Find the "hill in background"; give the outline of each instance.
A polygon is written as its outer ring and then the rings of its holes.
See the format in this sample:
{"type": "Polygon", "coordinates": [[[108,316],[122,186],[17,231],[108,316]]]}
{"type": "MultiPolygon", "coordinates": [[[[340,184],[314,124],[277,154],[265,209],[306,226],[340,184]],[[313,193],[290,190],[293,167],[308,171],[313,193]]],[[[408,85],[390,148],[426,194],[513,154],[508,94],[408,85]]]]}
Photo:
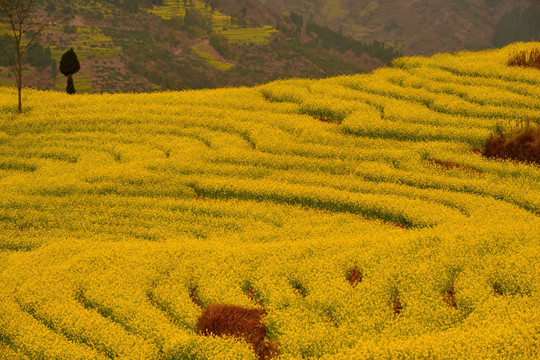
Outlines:
{"type": "MultiPolygon", "coordinates": [[[[477,50],[493,47],[499,47],[517,41],[540,40],[540,2],[533,0],[274,0],[270,1],[258,0],[279,13],[294,12],[302,15],[307,19],[326,26],[344,34],[363,41],[375,40],[392,44],[408,55],[428,55],[439,52],[452,52],[458,50],[477,50]]],[[[232,3],[237,0],[218,0],[222,2],[232,3]]]]}
{"type": "MultiPolygon", "coordinates": [[[[532,0],[453,0],[449,1],[345,0],[185,0],[96,0],[88,1],[42,0],[37,15],[47,25],[41,40],[42,49],[36,49],[32,62],[25,71],[25,84],[43,89],[65,89],[65,81],[55,68],[62,52],[74,46],[82,62],[82,69],[76,78],[77,91],[82,92],[148,91],[172,89],[205,88],[259,84],[280,78],[301,77],[321,78],[333,75],[366,72],[385,65],[401,53],[414,55],[467,49],[472,50],[501,46],[511,42],[540,39],[540,4],[532,0]]],[[[13,84],[4,62],[0,55],[0,84],[13,84]]],[[[6,24],[0,24],[0,36],[7,31],[6,24]]]]}
{"type": "MultiPolygon", "coordinates": [[[[146,91],[172,89],[205,88],[258,84],[279,78],[294,77],[323,77],[339,74],[364,72],[389,63],[399,53],[381,43],[363,43],[349,38],[345,47],[330,46],[320,40],[321,35],[313,32],[307,37],[289,17],[271,12],[258,2],[256,9],[216,6],[214,2],[165,0],[153,1],[136,0],[124,1],[78,1],[44,0],[37,9],[37,15],[46,25],[40,41],[41,48],[25,71],[25,84],[44,89],[65,89],[65,79],[54,69],[62,53],[73,46],[81,62],[81,71],[75,78],[77,92],[109,91],[146,91]]],[[[3,84],[12,84],[5,66],[1,74],[3,84]]],[[[6,23],[0,25],[0,36],[10,31],[6,23]]]]}

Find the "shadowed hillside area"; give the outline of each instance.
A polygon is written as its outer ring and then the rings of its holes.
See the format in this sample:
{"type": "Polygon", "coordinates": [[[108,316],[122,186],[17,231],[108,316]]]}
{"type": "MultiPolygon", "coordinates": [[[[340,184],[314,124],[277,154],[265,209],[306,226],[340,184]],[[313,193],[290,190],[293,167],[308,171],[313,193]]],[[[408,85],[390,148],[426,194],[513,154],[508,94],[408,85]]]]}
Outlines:
{"type": "Polygon", "coordinates": [[[0,86],[0,359],[41,359],[98,360],[117,359],[294,360],[421,359],[533,359],[539,350],[537,329],[540,323],[540,165],[512,155],[536,151],[539,139],[522,130],[538,128],[540,120],[540,69],[509,64],[516,53],[530,54],[540,48],[540,42],[518,42],[499,49],[396,58],[391,65],[368,74],[345,75],[321,79],[286,79],[249,87],[136,94],[80,94],[82,73],[75,75],[77,94],[23,89],[23,114],[17,114],[17,88],[0,86]],[[492,140],[503,135],[496,156],[491,156],[492,140]]]}
{"type": "MultiPolygon", "coordinates": [[[[431,55],[435,53],[501,47],[516,41],[540,41],[540,2],[533,0],[277,0],[270,1],[254,0],[39,0],[33,7],[33,21],[45,27],[25,60],[24,73],[28,86],[44,89],[64,90],[66,81],[57,70],[61,55],[72,47],[79,56],[82,64],[76,90],[83,93],[106,92],[142,92],[257,85],[278,79],[293,78],[322,78],[345,74],[364,73],[390,64],[393,59],[402,55],[431,55]]],[[[11,85],[13,81],[7,66],[14,55],[0,55],[0,85],[11,85]]],[[[0,46],[8,44],[5,35],[10,34],[9,21],[0,18],[0,46]]],[[[22,38],[25,43],[34,35],[30,32],[22,38]]]]}
{"type": "MultiPolygon", "coordinates": [[[[252,6],[226,6],[217,0],[100,0],[84,1],[44,0],[34,2],[29,23],[35,23],[44,29],[25,62],[24,76],[27,80],[26,85],[42,89],[65,89],[65,81],[58,71],[58,64],[63,53],[71,48],[78,54],[82,65],[78,78],[77,91],[82,93],[105,92],[142,92],[223,87],[228,86],[255,85],[282,78],[303,77],[317,78],[370,71],[378,67],[389,65],[392,59],[400,55],[391,45],[378,42],[364,42],[350,38],[342,39],[339,46],[322,41],[323,35],[313,32],[307,35],[291,20],[290,15],[272,12],[256,0],[251,0],[252,6]]],[[[0,85],[11,85],[12,81],[8,65],[15,56],[13,47],[6,36],[11,33],[8,19],[0,16],[0,45],[6,54],[0,55],[0,85]]],[[[35,32],[30,32],[23,36],[23,43],[32,37],[35,32]]],[[[331,36],[338,36],[338,32],[327,29],[331,36]]]]}
{"type": "MultiPolygon", "coordinates": [[[[392,44],[407,55],[429,55],[439,52],[450,52],[462,50],[479,50],[492,47],[499,47],[518,41],[540,41],[540,2],[533,0],[275,0],[271,1],[255,0],[267,5],[272,10],[283,13],[294,12],[311,21],[327,26],[348,36],[365,41],[375,40],[392,44]]],[[[239,0],[220,0],[220,2],[231,3],[239,0]]]]}

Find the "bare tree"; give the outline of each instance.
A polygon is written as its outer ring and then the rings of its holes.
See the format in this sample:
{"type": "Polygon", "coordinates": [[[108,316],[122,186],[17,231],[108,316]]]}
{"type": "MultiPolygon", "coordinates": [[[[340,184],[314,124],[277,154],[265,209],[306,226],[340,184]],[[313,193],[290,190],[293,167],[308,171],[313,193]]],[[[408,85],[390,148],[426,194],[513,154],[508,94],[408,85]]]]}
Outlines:
{"type": "MultiPolygon", "coordinates": [[[[23,59],[29,49],[35,42],[37,38],[43,29],[45,25],[39,25],[30,21],[30,13],[37,0],[0,0],[0,20],[6,21],[11,26],[11,33],[7,35],[12,41],[15,50],[13,58],[9,62],[11,70],[15,76],[18,90],[18,112],[22,113],[22,99],[21,95],[22,89],[22,75],[23,59]]],[[[1,50],[9,54],[14,53],[8,49],[1,50]]]]}

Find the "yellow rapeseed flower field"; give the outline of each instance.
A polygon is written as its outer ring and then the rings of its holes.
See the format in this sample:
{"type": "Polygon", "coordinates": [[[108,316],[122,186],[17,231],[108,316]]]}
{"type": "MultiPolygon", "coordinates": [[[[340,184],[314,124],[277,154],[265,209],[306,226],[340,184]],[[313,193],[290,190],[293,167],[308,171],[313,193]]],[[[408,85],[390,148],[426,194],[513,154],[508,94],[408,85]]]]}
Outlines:
{"type": "Polygon", "coordinates": [[[396,59],[393,66],[370,73],[319,80],[300,79],[279,81],[257,87],[142,94],[69,94],[24,89],[25,113],[16,115],[16,89],[0,87],[0,359],[149,359],[251,360],[258,359],[250,345],[238,338],[199,335],[197,320],[205,307],[215,302],[264,309],[268,340],[277,342],[281,360],[432,359],[537,359],[540,349],[540,166],[485,158],[476,152],[496,129],[511,129],[523,123],[540,124],[540,72],[535,69],[506,66],[510,53],[540,47],[540,43],[516,43],[501,49],[396,59]],[[357,281],[349,279],[351,269],[357,272],[357,281]]]}

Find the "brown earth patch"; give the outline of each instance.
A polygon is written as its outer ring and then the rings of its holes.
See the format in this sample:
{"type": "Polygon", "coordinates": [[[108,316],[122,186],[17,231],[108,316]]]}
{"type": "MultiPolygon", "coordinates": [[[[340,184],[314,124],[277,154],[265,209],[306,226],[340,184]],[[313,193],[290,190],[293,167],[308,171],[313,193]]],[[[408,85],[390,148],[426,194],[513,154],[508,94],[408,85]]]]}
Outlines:
{"type": "Polygon", "coordinates": [[[198,296],[196,287],[190,287],[189,290],[189,296],[191,301],[197,306],[202,308],[203,306],[202,302],[198,296]]]}
{"type": "Polygon", "coordinates": [[[393,302],[392,307],[393,312],[395,316],[397,316],[401,314],[403,308],[399,297],[396,297],[393,302]]]}
{"type": "Polygon", "coordinates": [[[529,67],[533,68],[540,69],[540,49],[532,49],[534,50],[516,52],[512,53],[508,61],[508,65],[511,66],[529,67]]]}
{"type": "Polygon", "coordinates": [[[335,120],[331,119],[317,117],[313,117],[317,120],[322,122],[334,124],[339,125],[343,122],[335,120]]]}
{"type": "Polygon", "coordinates": [[[454,282],[452,282],[445,291],[443,295],[443,301],[450,307],[455,309],[457,306],[455,299],[455,291],[454,282]]]}
{"type": "Polygon", "coordinates": [[[234,305],[216,303],[208,306],[203,312],[198,320],[197,331],[202,335],[230,336],[241,338],[251,345],[259,359],[269,359],[279,354],[277,342],[272,342],[265,340],[268,331],[262,321],[265,311],[261,309],[252,309],[234,305]]]}
{"type": "Polygon", "coordinates": [[[540,127],[528,127],[520,133],[511,137],[508,137],[503,134],[490,137],[483,151],[483,156],[490,158],[494,157],[498,158],[514,160],[540,165],[540,127]]]}
{"type": "Polygon", "coordinates": [[[355,287],[358,283],[362,281],[363,277],[363,275],[360,271],[358,267],[354,267],[348,271],[347,277],[347,281],[349,282],[351,286],[355,287]]]}
{"type": "Polygon", "coordinates": [[[410,228],[406,225],[401,223],[391,222],[391,223],[389,222],[388,224],[401,229],[408,229],[410,228]]]}

